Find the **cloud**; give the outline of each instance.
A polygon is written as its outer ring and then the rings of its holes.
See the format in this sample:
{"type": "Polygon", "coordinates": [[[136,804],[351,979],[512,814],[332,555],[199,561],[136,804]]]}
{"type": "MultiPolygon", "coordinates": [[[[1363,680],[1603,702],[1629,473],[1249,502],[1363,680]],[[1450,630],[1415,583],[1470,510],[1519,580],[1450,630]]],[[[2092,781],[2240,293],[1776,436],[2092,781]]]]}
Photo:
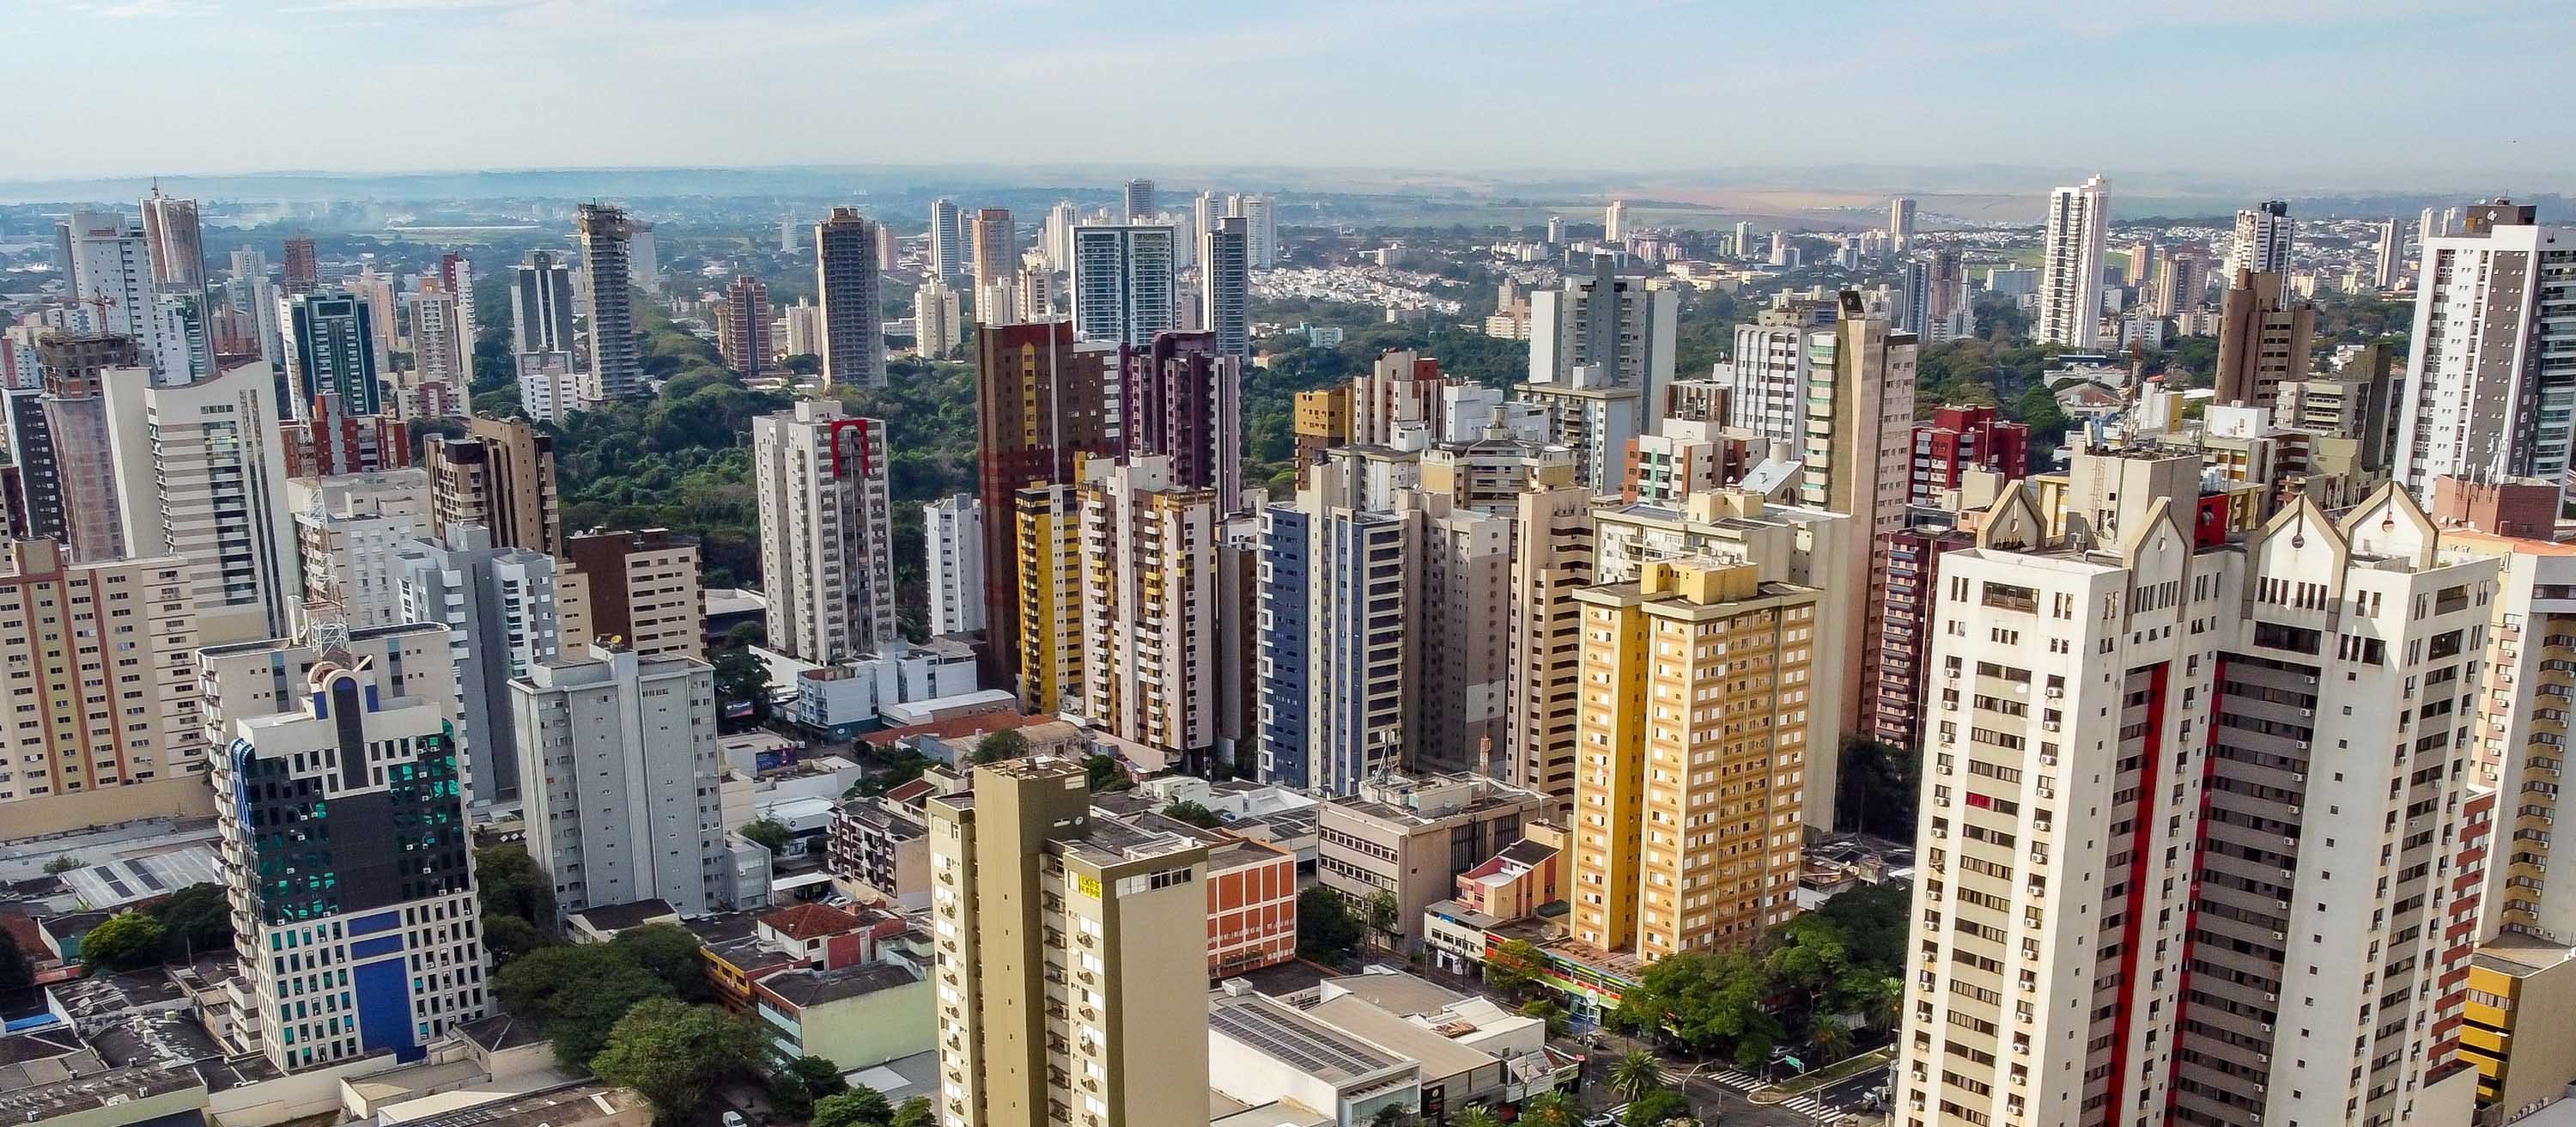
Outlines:
{"type": "Polygon", "coordinates": [[[82,13],[112,19],[149,19],[210,16],[215,14],[215,6],[202,0],[120,0],[114,3],[93,3],[77,5],[76,10],[82,13]]]}

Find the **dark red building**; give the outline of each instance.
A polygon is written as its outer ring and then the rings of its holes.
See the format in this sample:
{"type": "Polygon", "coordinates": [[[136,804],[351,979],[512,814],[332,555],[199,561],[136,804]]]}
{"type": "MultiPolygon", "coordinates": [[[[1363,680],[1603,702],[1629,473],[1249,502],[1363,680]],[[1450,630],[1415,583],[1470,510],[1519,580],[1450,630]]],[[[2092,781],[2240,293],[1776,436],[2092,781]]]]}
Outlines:
{"type": "Polygon", "coordinates": [[[290,478],[375,472],[412,465],[407,425],[388,414],[353,416],[344,412],[337,392],[318,393],[309,418],[287,420],[279,424],[290,478]]]}
{"type": "Polygon", "coordinates": [[[1221,512],[1232,512],[1240,502],[1242,486],[1241,362],[1220,356],[1213,332],[1167,332],[1157,334],[1147,348],[1120,347],[1125,452],[1131,456],[1169,456],[1176,486],[1215,491],[1221,512]]]}
{"type": "Polygon", "coordinates": [[[1926,634],[1939,557],[1953,549],[1974,545],[1974,535],[1951,527],[1919,526],[1887,534],[1886,568],[1878,646],[1877,683],[1863,687],[1870,696],[1862,718],[1867,734],[1878,741],[1906,748],[1918,747],[1927,687],[1929,639],[1926,634]]]}
{"type": "Polygon", "coordinates": [[[2026,425],[1999,420],[1995,408],[1946,406],[1938,409],[1931,422],[1914,426],[1908,501],[1916,505],[1935,504],[1939,491],[1957,487],[1965,470],[1980,469],[2000,473],[2009,482],[2027,474],[2031,439],[2026,425]]]}
{"type": "Polygon", "coordinates": [[[1120,349],[1109,343],[1075,343],[1071,321],[980,325],[976,328],[979,493],[984,519],[987,624],[982,666],[987,685],[1017,687],[1020,574],[1014,513],[1016,491],[1036,484],[1074,484],[1081,456],[1115,454],[1117,421],[1107,414],[1112,380],[1119,378],[1120,349]]]}

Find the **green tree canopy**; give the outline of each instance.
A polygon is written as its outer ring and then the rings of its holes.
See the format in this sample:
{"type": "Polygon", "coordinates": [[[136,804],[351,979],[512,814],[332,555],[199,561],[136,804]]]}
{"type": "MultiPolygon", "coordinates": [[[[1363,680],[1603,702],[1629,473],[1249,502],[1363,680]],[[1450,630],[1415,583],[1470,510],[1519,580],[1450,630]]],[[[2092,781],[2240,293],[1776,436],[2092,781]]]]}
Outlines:
{"type": "Polygon", "coordinates": [[[1346,898],[1333,888],[1318,884],[1302,890],[1298,898],[1298,951],[1301,956],[1328,965],[1338,965],[1348,958],[1361,940],[1361,923],[1352,915],[1346,898]]]}
{"type": "Polygon", "coordinates": [[[916,1096],[905,1100],[896,1110],[887,1127],[937,1127],[937,1118],[932,1104],[926,1097],[916,1096]]]}
{"type": "Polygon", "coordinates": [[[161,922],[144,913],[125,911],[103,921],[82,938],[80,948],[82,963],[97,970],[120,971],[160,964],[166,932],[161,922]]]}
{"type": "Polygon", "coordinates": [[[1525,939],[1510,939],[1487,953],[1482,967],[1486,985],[1507,996],[1520,997],[1534,987],[1545,964],[1545,955],[1537,945],[1525,939]]]}
{"type": "Polygon", "coordinates": [[[1692,1122],[1692,1105],[1684,1094],[1668,1089],[1661,1089],[1648,1093],[1630,1103],[1620,1119],[1624,1127],[1663,1127],[1668,1124],[1692,1122]]]}
{"type": "Polygon", "coordinates": [[[1199,802],[1188,800],[1180,800],[1167,805],[1162,812],[1165,816],[1202,828],[1214,829],[1222,825],[1223,821],[1216,813],[1199,802]]]}
{"type": "Polygon", "coordinates": [[[669,985],[674,996],[685,1002],[713,1001],[714,992],[708,978],[700,941],[695,934],[675,923],[655,922],[623,930],[614,937],[611,945],[623,949],[641,966],[669,985]]]}
{"type": "Polygon", "coordinates": [[[710,1088],[728,1078],[749,1072],[768,1053],[768,1039],[747,1017],[710,1006],[691,1006],[671,998],[651,998],[634,1005],[615,1023],[604,1046],[591,1061],[592,1071],[602,1080],[636,1089],[655,1107],[657,1122],[676,1124],[685,1121],[700,1109],[710,1088]]]}
{"type": "Polygon", "coordinates": [[[756,727],[767,719],[769,712],[769,671],[767,666],[744,645],[717,651],[712,660],[716,694],[721,702],[750,701],[754,709],[749,716],[726,721],[736,728],[756,727]]]}
{"type": "Polygon", "coordinates": [[[1610,1090],[1629,1102],[1639,1100],[1648,1094],[1662,1089],[1665,1085],[1660,1058],[1650,1051],[1639,1049],[1624,1053],[1613,1061],[1606,1079],[1610,1090]]]}
{"type": "Polygon", "coordinates": [[[1031,747],[1027,737],[1015,729],[1004,729],[985,734],[977,741],[972,756],[972,761],[977,764],[995,763],[1027,755],[1031,747]]]}
{"type": "Polygon", "coordinates": [[[788,826],[774,818],[765,816],[744,824],[738,831],[743,837],[764,847],[774,855],[784,852],[794,838],[794,833],[788,826]]]}
{"type": "Polygon", "coordinates": [[[613,1027],[640,1001],[672,997],[671,985],[638,963],[631,950],[611,944],[558,945],[530,952],[508,965],[495,978],[495,993],[506,1013],[535,1023],[553,1041],[557,1058],[569,1068],[584,1069],[607,1042],[613,1027]]]}
{"type": "Polygon", "coordinates": [[[228,893],[222,885],[206,882],[185,887],[154,906],[150,912],[165,928],[162,957],[164,962],[184,962],[201,953],[229,951],[234,936],[228,893]]]}
{"type": "Polygon", "coordinates": [[[1089,790],[1095,794],[1131,789],[1133,785],[1114,757],[1106,754],[1092,754],[1085,759],[1086,779],[1089,790]]]}
{"type": "Polygon", "coordinates": [[[881,1093],[865,1086],[852,1086],[846,1091],[817,1100],[808,1127],[881,1127],[891,1120],[895,1112],[881,1093]]]}
{"type": "Polygon", "coordinates": [[[486,918],[496,915],[512,916],[548,930],[555,925],[556,903],[551,876],[538,867],[522,845],[511,844],[477,848],[474,856],[479,904],[486,918]]]}
{"type": "Polygon", "coordinates": [[[837,1094],[849,1088],[838,1065],[822,1056],[803,1055],[786,1062],[785,1070],[795,1076],[817,1097],[837,1094]]]}

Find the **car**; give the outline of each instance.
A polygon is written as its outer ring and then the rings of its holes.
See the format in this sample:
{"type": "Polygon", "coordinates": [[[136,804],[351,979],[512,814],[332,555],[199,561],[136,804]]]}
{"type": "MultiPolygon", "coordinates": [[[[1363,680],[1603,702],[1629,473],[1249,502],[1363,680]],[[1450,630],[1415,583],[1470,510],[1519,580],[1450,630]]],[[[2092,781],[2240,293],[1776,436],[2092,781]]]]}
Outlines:
{"type": "Polygon", "coordinates": [[[722,1117],[722,1127],[748,1127],[743,1115],[737,1111],[727,1110],[722,1117]]]}
{"type": "Polygon", "coordinates": [[[1623,1116],[1629,1105],[1622,1104],[1606,1111],[1590,1116],[1583,1121],[1583,1127],[1619,1127],[1623,1116]]]}

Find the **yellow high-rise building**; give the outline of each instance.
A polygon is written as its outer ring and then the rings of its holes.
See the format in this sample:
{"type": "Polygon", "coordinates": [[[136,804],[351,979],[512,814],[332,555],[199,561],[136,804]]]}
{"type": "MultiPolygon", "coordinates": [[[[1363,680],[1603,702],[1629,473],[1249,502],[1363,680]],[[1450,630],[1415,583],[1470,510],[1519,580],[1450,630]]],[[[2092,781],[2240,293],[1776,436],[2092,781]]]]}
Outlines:
{"type": "Polygon", "coordinates": [[[1079,501],[1072,486],[1040,484],[1015,491],[1019,629],[1018,634],[1021,706],[1030,713],[1052,714],[1081,699],[1083,684],[1079,501]]]}
{"type": "Polygon", "coordinates": [[[1685,951],[1750,945],[1769,927],[1792,916],[1801,848],[1803,775],[1817,717],[1808,705],[1820,592],[1810,587],[1761,580],[1754,565],[1687,560],[1647,562],[1636,581],[1580,589],[1582,643],[1574,809],[1573,938],[1603,951],[1631,951],[1646,961],[1685,951]]]}

